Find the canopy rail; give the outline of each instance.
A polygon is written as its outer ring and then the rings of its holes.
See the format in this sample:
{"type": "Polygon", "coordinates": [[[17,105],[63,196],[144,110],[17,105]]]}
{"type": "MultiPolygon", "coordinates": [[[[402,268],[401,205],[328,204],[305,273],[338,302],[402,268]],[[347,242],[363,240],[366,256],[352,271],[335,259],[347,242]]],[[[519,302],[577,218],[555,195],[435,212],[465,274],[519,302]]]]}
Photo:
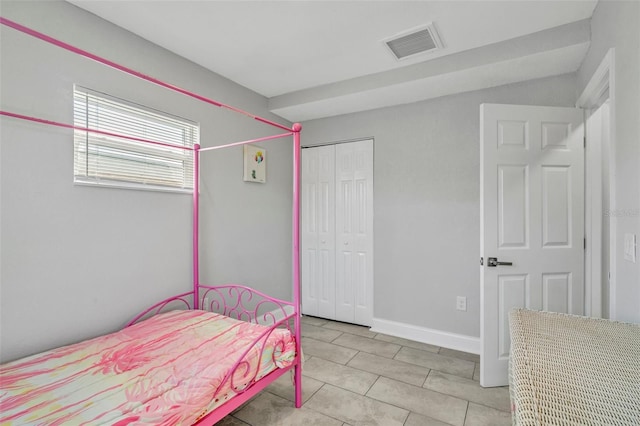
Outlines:
{"type": "Polygon", "coordinates": [[[202,153],[204,151],[215,150],[225,148],[242,145],[258,142],[275,139],[289,136],[293,135],[293,131],[288,133],[285,133],[271,136],[263,137],[255,139],[238,142],[221,145],[204,148],[199,149],[202,153]]]}
{"type": "Polygon", "coordinates": [[[194,151],[193,147],[182,145],[178,145],[155,141],[126,135],[78,126],[39,118],[10,112],[2,110],[0,110],[0,115],[6,116],[48,125],[93,133],[102,135],[115,137],[129,140],[173,148],[191,151],[194,151]]]}
{"type": "Polygon", "coordinates": [[[292,130],[285,126],[270,120],[255,115],[240,109],[214,100],[174,85],[165,82],[109,60],[59,40],[0,16],[0,24],[2,24],[46,42],[108,66],[168,89],[202,101],[209,104],[236,112],[266,124],[286,130],[292,130]]]}

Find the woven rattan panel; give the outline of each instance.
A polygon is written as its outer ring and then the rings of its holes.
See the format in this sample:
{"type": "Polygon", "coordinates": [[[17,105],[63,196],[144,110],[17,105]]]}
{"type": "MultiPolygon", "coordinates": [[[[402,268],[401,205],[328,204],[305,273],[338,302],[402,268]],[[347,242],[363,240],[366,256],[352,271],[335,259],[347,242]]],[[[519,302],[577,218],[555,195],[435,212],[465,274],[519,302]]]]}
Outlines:
{"type": "Polygon", "coordinates": [[[519,425],[640,425],[640,325],[554,313],[517,309],[510,313],[511,346],[510,369],[510,389],[513,413],[513,423],[519,425]]]}

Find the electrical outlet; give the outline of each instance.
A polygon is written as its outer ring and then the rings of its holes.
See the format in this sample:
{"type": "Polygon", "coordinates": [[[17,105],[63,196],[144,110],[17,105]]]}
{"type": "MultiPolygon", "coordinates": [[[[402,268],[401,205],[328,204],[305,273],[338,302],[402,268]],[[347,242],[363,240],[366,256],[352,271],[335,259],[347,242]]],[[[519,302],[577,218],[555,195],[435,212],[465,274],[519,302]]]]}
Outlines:
{"type": "Polygon", "coordinates": [[[466,311],[467,309],[467,301],[466,297],[460,296],[458,296],[456,300],[456,309],[460,311],[466,311]]]}

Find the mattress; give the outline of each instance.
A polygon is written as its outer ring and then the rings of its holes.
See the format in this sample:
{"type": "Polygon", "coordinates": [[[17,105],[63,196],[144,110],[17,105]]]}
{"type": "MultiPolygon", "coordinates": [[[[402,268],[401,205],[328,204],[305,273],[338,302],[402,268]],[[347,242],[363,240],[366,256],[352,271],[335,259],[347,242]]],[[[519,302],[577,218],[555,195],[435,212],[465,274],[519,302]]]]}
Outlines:
{"type": "Polygon", "coordinates": [[[277,329],[269,335],[266,327],[199,310],[174,311],[158,315],[118,332],[14,361],[0,366],[0,425],[36,424],[41,425],[87,424],[132,425],[150,424],[165,425],[190,425],[237,393],[231,387],[240,391],[254,380],[258,380],[275,369],[287,367],[293,362],[295,354],[295,340],[288,330],[277,329]],[[250,349],[232,381],[223,379],[257,339],[259,343],[250,349]]]}
{"type": "Polygon", "coordinates": [[[563,314],[516,309],[510,313],[511,344],[510,369],[510,390],[514,425],[621,425],[640,426],[640,325],[563,314]]]}

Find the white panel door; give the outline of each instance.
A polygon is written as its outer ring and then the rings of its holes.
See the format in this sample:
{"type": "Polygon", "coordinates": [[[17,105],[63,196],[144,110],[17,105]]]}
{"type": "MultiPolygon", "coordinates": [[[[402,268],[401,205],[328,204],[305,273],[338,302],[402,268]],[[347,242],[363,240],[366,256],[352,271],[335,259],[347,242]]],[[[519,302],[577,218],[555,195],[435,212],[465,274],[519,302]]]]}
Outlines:
{"type": "Polygon", "coordinates": [[[336,320],[365,325],[371,325],[373,314],[373,186],[373,140],[367,140],[336,145],[336,273],[336,320]]]}
{"type": "Polygon", "coordinates": [[[583,314],[584,280],[584,182],[583,113],[580,109],[569,108],[484,104],[480,107],[481,137],[481,254],[483,261],[481,268],[481,368],[480,382],[482,386],[500,386],[508,384],[508,364],[510,345],[508,315],[510,310],[517,307],[575,314],[583,314]]]}
{"type": "Polygon", "coordinates": [[[302,151],[302,312],[307,315],[335,318],[335,150],[333,146],[325,146],[312,149],[306,149],[302,151]]]}

